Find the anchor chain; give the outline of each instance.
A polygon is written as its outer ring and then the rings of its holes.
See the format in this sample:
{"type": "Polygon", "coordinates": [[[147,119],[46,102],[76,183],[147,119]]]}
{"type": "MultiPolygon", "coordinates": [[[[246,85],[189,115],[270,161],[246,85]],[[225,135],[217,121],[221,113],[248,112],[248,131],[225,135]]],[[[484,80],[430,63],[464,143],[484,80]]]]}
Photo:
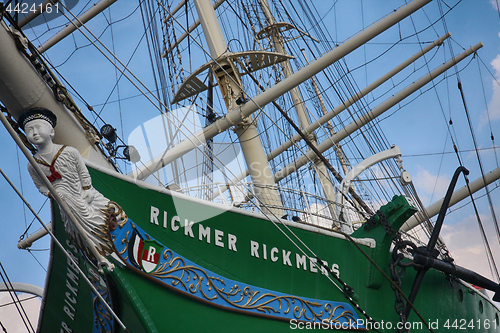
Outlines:
{"type": "MultiPolygon", "coordinates": [[[[380,218],[380,222],[386,232],[393,240],[395,244],[393,249],[391,262],[389,264],[391,278],[395,285],[391,284],[391,288],[393,289],[395,296],[395,310],[400,319],[401,327],[406,327],[406,323],[407,319],[405,315],[405,311],[407,306],[401,292],[400,292],[402,284],[400,275],[397,268],[406,266],[400,262],[405,256],[400,252],[409,247],[410,247],[416,250],[416,245],[410,241],[405,241],[403,240],[400,232],[395,230],[389,223],[385,215],[378,211],[377,214],[380,218]]],[[[408,329],[398,329],[398,333],[408,332],[408,329]]]]}
{"type": "Polygon", "coordinates": [[[366,317],[368,322],[373,323],[374,319],[370,316],[369,316],[367,312],[361,308],[359,304],[355,300],[355,294],[354,289],[345,282],[334,272],[327,266],[325,262],[318,257],[316,257],[318,265],[321,267],[319,268],[326,270],[329,274],[332,277],[340,283],[341,283],[342,287],[341,291],[347,299],[362,315],[366,317]]]}

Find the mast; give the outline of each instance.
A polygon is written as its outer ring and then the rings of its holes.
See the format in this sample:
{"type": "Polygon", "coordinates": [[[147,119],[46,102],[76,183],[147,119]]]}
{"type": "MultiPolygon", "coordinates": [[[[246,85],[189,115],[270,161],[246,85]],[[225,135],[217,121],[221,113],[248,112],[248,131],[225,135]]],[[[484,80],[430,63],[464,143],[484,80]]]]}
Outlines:
{"type": "MultiPolygon", "coordinates": [[[[337,214],[335,206],[330,203],[335,202],[335,190],[327,168],[323,162],[318,158],[313,160],[314,164],[314,170],[317,175],[322,187],[325,198],[329,201],[328,208],[333,219],[337,214]]],[[[267,0],[260,0],[261,6],[269,26],[263,28],[268,30],[272,41],[272,44],[276,52],[287,55],[286,50],[284,46],[284,42],[280,35],[279,28],[276,28],[274,18],[270,10],[267,0]]],[[[310,124],[305,105],[299,91],[298,87],[294,87],[289,92],[291,97],[299,120],[299,124],[301,129],[307,128],[310,124]]],[[[289,77],[293,74],[289,60],[286,60],[280,63],[285,78],[289,77]]],[[[314,146],[318,145],[314,133],[309,133],[309,139],[314,146]]]]}
{"type": "MultiPolygon", "coordinates": [[[[336,154],[345,176],[349,171],[347,165],[346,159],[341,147],[340,143],[336,143],[333,148],[336,154]]],[[[316,94],[319,102],[320,103],[320,107],[324,116],[328,113],[322,96],[317,84],[315,76],[311,76],[311,83],[316,94]]],[[[332,137],[335,133],[335,132],[330,120],[326,121],[326,127],[332,137]]],[[[357,212],[362,210],[359,204],[356,200],[352,200],[357,212]]],[[[307,64],[308,64],[307,57],[303,48],[302,50],[303,54],[307,64]]],[[[354,194],[355,190],[352,185],[350,189],[354,194]]],[[[342,206],[340,209],[343,210],[342,206]]]]}
{"type": "MultiPolygon", "coordinates": [[[[328,112],[325,105],[323,98],[317,84],[315,76],[311,76],[311,83],[316,94],[323,114],[325,116],[328,112]]],[[[346,160],[340,144],[335,144],[334,149],[337,155],[344,174],[346,174],[349,172],[346,160]]],[[[328,130],[332,137],[335,133],[335,132],[330,120],[328,120],[325,126],[328,130]]],[[[309,63],[304,49],[302,49],[303,54],[307,64],[309,63]]]]}
{"type": "MultiPolygon", "coordinates": [[[[167,55],[169,53],[187,37],[188,37],[191,32],[197,28],[200,24],[200,22],[198,18],[187,30],[187,31],[182,34],[162,55],[164,59],[167,55]]],[[[183,0],[170,12],[168,16],[163,19],[164,23],[168,22],[184,5],[186,5],[187,0],[183,0]]],[[[218,0],[212,5],[214,6],[214,10],[218,8],[221,4],[225,2],[227,0],[218,0]]]]}
{"type": "Polygon", "coordinates": [[[291,76],[260,94],[252,98],[252,101],[244,104],[239,108],[232,109],[223,117],[218,119],[213,123],[152,160],[142,167],[138,168],[134,173],[138,179],[145,179],[153,172],[165,166],[209,139],[228,129],[241,121],[277,98],[308,79],[323,70],[362,45],[430,2],[432,0],[414,0],[414,1],[400,8],[368,28],[337,47],[305,67],[296,72],[291,76]]]}
{"type": "MultiPolygon", "coordinates": [[[[278,217],[283,216],[282,203],[276,188],[274,178],[263,147],[254,121],[251,115],[242,118],[240,122],[235,123],[235,128],[246,163],[250,172],[255,194],[260,203],[267,207],[264,211],[278,217]]],[[[213,69],[215,75],[222,93],[228,111],[234,111],[239,109],[245,99],[240,77],[233,64],[226,59],[222,59],[217,61],[213,69]]],[[[229,51],[223,35],[212,4],[210,0],[194,0],[195,4],[212,59],[218,59],[224,54],[229,51]]]]}
{"type": "MultiPolygon", "coordinates": [[[[442,45],[443,41],[450,37],[451,33],[447,33],[412,56],[400,64],[395,67],[384,75],[353,95],[342,103],[311,124],[302,131],[306,134],[313,132],[321,126],[326,124],[327,129],[331,128],[330,120],[350,106],[362,98],[408,66],[435,47],[442,45]]],[[[268,160],[272,160],[292,146],[296,142],[300,141],[302,136],[298,133],[268,154],[268,160]]],[[[248,171],[246,170],[239,175],[231,182],[237,182],[247,176],[248,176],[248,171]]],[[[218,196],[220,192],[224,191],[227,189],[224,185],[220,190],[213,193],[211,198],[218,196]]],[[[344,174],[347,174],[347,166],[343,167],[344,174]]],[[[331,136],[336,135],[332,127],[331,136]]],[[[339,146],[337,143],[334,147],[339,146]]],[[[314,76],[310,79],[314,80],[314,76]]],[[[318,95],[319,99],[322,95],[318,95]]]]}

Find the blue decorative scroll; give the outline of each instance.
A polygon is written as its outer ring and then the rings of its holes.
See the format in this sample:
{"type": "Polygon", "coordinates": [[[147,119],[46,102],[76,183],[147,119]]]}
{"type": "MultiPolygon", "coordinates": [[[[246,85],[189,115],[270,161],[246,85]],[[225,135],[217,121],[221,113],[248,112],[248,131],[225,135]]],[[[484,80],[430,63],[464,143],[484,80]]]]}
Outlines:
{"type": "Polygon", "coordinates": [[[356,329],[363,328],[356,313],[350,304],[342,302],[320,300],[290,295],[253,286],[225,278],[206,269],[179,255],[145,234],[143,230],[129,220],[110,233],[116,248],[124,261],[134,268],[181,292],[196,298],[230,310],[242,311],[254,315],[266,315],[279,319],[334,324],[356,329]],[[161,251],[156,267],[147,273],[140,261],[148,259],[147,244],[154,243],[161,246],[150,250],[151,254],[161,251]]]}
{"type": "MultiPolygon", "coordinates": [[[[93,300],[93,310],[94,324],[93,328],[92,333],[109,333],[113,332],[113,319],[108,309],[101,301],[96,295],[93,300]]],[[[103,298],[110,304],[110,298],[109,291],[106,284],[101,282],[103,282],[102,277],[100,277],[95,271],[89,274],[89,278],[103,298]]]]}

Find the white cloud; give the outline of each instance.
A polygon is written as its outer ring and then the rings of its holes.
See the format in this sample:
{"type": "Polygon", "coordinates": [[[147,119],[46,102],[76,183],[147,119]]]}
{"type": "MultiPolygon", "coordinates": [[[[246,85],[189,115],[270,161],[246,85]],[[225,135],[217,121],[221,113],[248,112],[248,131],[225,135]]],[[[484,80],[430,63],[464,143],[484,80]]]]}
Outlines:
{"type": "MultiPolygon", "coordinates": [[[[12,299],[9,293],[5,292],[0,292],[0,321],[8,333],[26,333],[26,328],[15,305],[9,303],[12,303],[12,299]]],[[[41,302],[39,297],[30,298],[34,295],[22,293],[24,294],[18,294],[18,296],[33,328],[36,330],[38,319],[41,302]]]]}
{"type": "Polygon", "coordinates": [[[489,0],[490,3],[496,12],[498,9],[498,5],[497,0],[489,0]]]}
{"type": "MultiPolygon", "coordinates": [[[[443,225],[441,235],[452,255],[456,264],[472,270],[495,281],[490,270],[483,241],[480,232],[477,220],[475,216],[469,216],[458,223],[451,225],[443,225]]],[[[497,266],[500,266],[500,247],[492,221],[491,217],[481,215],[482,222],[497,266]]]]}
{"type": "Polygon", "coordinates": [[[419,166],[419,171],[413,178],[413,183],[415,186],[424,205],[425,206],[429,205],[430,203],[440,199],[444,196],[449,186],[450,178],[448,175],[439,175],[439,176],[431,174],[430,172],[420,167],[419,166]]]}

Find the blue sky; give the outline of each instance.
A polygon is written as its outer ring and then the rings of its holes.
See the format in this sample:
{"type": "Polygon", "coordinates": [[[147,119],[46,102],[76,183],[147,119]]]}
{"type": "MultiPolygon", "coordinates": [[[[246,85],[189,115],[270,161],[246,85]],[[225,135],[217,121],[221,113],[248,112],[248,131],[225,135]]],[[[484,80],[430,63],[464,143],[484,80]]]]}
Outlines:
{"type": "MultiPolygon", "coordinates": [[[[410,174],[425,206],[442,197],[458,163],[447,131],[452,132],[460,150],[463,163],[471,171],[470,180],[481,177],[461,99],[457,93],[456,79],[452,78],[419,98],[411,105],[389,111],[390,117],[380,123],[389,141],[401,147],[405,167],[410,174]],[[448,125],[450,115],[454,125],[448,125]]],[[[500,20],[495,0],[461,1],[446,18],[447,29],[452,33],[452,44],[454,55],[482,40],[484,44],[478,55],[460,74],[473,126],[486,172],[498,166],[499,151],[492,149],[490,134],[494,135],[497,146],[500,139],[500,85],[493,78],[500,80],[500,20]]],[[[4,216],[0,236],[2,247],[1,261],[12,281],[35,284],[44,287],[45,267],[48,260],[49,239],[45,238],[34,244],[32,253],[17,249],[17,241],[34,218],[6,182],[2,179],[0,183],[0,210],[4,216]]],[[[115,81],[115,73],[99,53],[87,47],[77,52],[59,69],[83,97],[99,111],[115,81]],[[97,75],[110,70],[111,74],[104,76],[97,75]]],[[[446,218],[442,234],[458,263],[490,277],[472,205],[468,203],[463,209],[452,212],[446,218]]],[[[403,4],[404,1],[363,0],[339,2],[335,11],[337,22],[331,24],[334,11],[326,12],[325,17],[332,29],[332,35],[340,41],[349,37],[371,22],[403,4]],[[363,14],[364,22],[350,18],[363,14]]],[[[0,127],[1,152],[0,167],[24,194],[35,210],[39,210],[45,200],[36,190],[27,172],[25,159],[5,130],[0,127]]],[[[138,29],[132,33],[127,32],[131,26],[142,27],[139,10],[130,19],[113,27],[116,38],[130,40],[129,47],[117,48],[116,53],[122,61],[127,62],[141,36],[138,29]]],[[[477,194],[477,205],[496,258],[500,265],[500,247],[493,228],[493,223],[486,198],[483,192],[477,194]]],[[[397,63],[416,51],[406,50],[403,43],[392,50],[389,59],[394,59],[394,64],[381,64],[380,72],[374,71],[359,73],[358,84],[362,88],[397,63]],[[398,58],[398,53],[406,55],[398,58]]],[[[124,108],[123,117],[138,119],[139,123],[157,116],[157,111],[140,98],[131,98],[124,108]]],[[[81,37],[75,35],[47,52],[49,59],[55,64],[63,63],[72,51],[74,44],[81,45],[85,43],[81,37]]],[[[385,45],[374,40],[372,44],[356,52],[360,63],[375,56],[385,45]]],[[[432,21],[439,16],[438,5],[433,1],[414,19],[418,24],[427,19],[432,21]]],[[[113,8],[112,19],[124,17],[136,7],[135,1],[124,0],[113,8]]],[[[115,103],[110,103],[103,110],[102,117],[118,126],[120,116],[115,103]]],[[[151,85],[151,77],[143,69],[150,66],[147,61],[133,61],[130,68],[151,85]]],[[[437,23],[435,31],[427,31],[422,35],[423,41],[431,41],[444,33],[443,23],[437,23]]],[[[121,97],[136,96],[136,92],[125,82],[120,88],[121,97]]],[[[498,188],[491,193],[497,215],[500,215],[500,194],[498,188]]],[[[127,137],[138,124],[125,120],[123,124],[123,136],[127,137]]],[[[143,42],[134,55],[134,60],[147,55],[147,47],[143,42]]],[[[436,64],[450,58],[449,50],[446,44],[446,49],[437,55],[436,64]]],[[[97,35],[105,25],[101,21],[88,24],[97,35]]],[[[47,224],[50,220],[47,203],[40,214],[47,224]]],[[[319,8],[330,9],[333,1],[315,2],[319,8]]],[[[397,38],[398,30],[392,29],[385,38],[397,38]]],[[[102,38],[111,46],[109,28],[102,38]]],[[[36,220],[29,232],[41,228],[36,220]]],[[[445,1],[452,7],[457,0],[445,1]]],[[[355,58],[349,66],[357,67],[355,58]]],[[[456,187],[465,185],[462,178],[456,187]]],[[[372,102],[374,107],[382,100],[372,102]]],[[[463,68],[467,60],[457,67],[463,68]]],[[[117,99],[114,91],[111,100],[117,99]]],[[[460,206],[471,201],[466,199],[460,206]]],[[[498,181],[490,188],[500,185],[498,181]]],[[[404,24],[412,25],[408,19],[404,24]]]]}

